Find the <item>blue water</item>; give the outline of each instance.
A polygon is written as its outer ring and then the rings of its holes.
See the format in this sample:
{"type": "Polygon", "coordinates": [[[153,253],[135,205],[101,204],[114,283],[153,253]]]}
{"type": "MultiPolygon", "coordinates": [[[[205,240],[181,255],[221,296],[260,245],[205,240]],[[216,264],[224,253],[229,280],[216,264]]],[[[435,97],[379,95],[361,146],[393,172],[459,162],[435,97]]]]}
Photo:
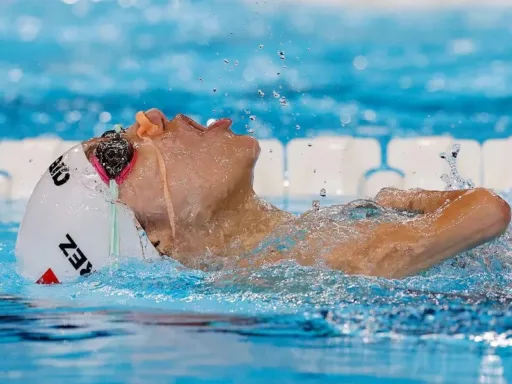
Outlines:
{"type": "Polygon", "coordinates": [[[266,268],[250,273],[204,273],[178,269],[170,262],[145,263],[131,262],[96,273],[77,282],[55,286],[37,286],[18,277],[12,252],[17,230],[16,224],[2,224],[0,228],[0,290],[0,349],[4,357],[0,362],[0,379],[24,382],[52,382],[60,378],[82,383],[127,382],[170,382],[171,378],[184,382],[208,381],[253,383],[262,382],[337,382],[358,383],[473,382],[502,383],[512,379],[512,302],[509,233],[506,238],[450,261],[420,276],[398,281],[346,276],[339,272],[300,267],[293,265],[266,268]]]}
{"type": "Polygon", "coordinates": [[[99,118],[101,111],[109,112],[112,122],[132,123],[134,111],[157,106],[170,116],[179,112],[191,114],[205,121],[210,117],[229,116],[235,120],[237,129],[244,132],[246,123],[252,124],[258,137],[273,136],[285,141],[297,136],[312,135],[327,131],[358,136],[436,134],[451,133],[460,138],[467,137],[482,140],[492,137],[507,137],[511,134],[512,54],[506,42],[512,37],[511,9],[428,10],[385,12],[374,9],[346,9],[309,6],[280,1],[186,0],[68,0],[64,1],[4,0],[0,4],[0,71],[8,75],[0,76],[0,122],[3,136],[22,137],[55,132],[67,139],[85,139],[105,129],[99,118]],[[286,97],[287,107],[281,106],[280,97],[286,97]],[[258,117],[254,123],[248,119],[250,113],[258,117]],[[284,51],[284,61],[277,52],[284,51]],[[374,128],[384,125],[389,129],[374,128]],[[375,127],[362,129],[361,125],[375,127]]]}
{"type": "MultiPolygon", "coordinates": [[[[58,135],[66,139],[85,139],[118,122],[129,125],[135,111],[157,106],[170,116],[181,111],[202,120],[220,116],[231,116],[239,133],[253,128],[257,137],[276,137],[282,141],[325,133],[375,137],[384,143],[392,136],[443,134],[479,140],[511,136],[512,90],[511,9],[485,9],[391,12],[357,9],[333,9],[268,1],[158,1],[154,0],[76,1],[1,0],[0,6],[0,136],[12,138],[58,135]]],[[[0,382],[31,382],[122,383],[215,382],[456,383],[512,383],[512,282],[510,232],[503,238],[439,266],[422,275],[399,281],[348,276],[339,272],[288,265],[264,268],[250,273],[205,273],[180,269],[170,262],[144,263],[128,262],[62,286],[36,286],[17,275],[13,252],[17,229],[16,206],[3,202],[0,211],[0,382]]]]}

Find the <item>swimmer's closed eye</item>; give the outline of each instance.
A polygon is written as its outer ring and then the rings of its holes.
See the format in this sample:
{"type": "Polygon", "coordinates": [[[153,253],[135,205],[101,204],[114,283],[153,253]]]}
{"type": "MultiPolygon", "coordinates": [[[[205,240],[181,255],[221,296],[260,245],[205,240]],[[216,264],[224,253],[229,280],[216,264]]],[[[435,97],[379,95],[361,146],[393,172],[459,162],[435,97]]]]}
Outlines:
{"type": "Polygon", "coordinates": [[[144,112],[140,111],[136,114],[135,118],[137,122],[140,126],[137,130],[137,134],[141,139],[145,133],[149,137],[158,135],[163,133],[163,125],[161,126],[152,123],[145,114],[144,112]]]}

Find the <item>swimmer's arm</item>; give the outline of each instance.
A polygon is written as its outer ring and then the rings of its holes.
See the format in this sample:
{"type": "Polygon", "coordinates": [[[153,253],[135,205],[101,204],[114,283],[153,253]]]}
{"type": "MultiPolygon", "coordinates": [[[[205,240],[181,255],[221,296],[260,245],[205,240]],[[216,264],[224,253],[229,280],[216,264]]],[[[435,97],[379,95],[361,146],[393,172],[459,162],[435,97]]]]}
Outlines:
{"type": "Polygon", "coordinates": [[[469,249],[473,248],[497,237],[504,233],[511,220],[510,206],[498,196],[486,189],[478,188],[464,191],[458,197],[435,211],[405,222],[385,223],[368,231],[365,241],[360,242],[348,252],[341,248],[330,255],[327,262],[333,267],[351,273],[379,276],[390,278],[401,278],[420,272],[469,249]]]}
{"type": "Polygon", "coordinates": [[[402,190],[394,188],[384,188],[379,192],[375,198],[375,201],[382,206],[403,211],[415,212],[425,214],[432,213],[442,206],[451,202],[465,194],[468,190],[440,191],[434,191],[419,189],[402,190]]]}

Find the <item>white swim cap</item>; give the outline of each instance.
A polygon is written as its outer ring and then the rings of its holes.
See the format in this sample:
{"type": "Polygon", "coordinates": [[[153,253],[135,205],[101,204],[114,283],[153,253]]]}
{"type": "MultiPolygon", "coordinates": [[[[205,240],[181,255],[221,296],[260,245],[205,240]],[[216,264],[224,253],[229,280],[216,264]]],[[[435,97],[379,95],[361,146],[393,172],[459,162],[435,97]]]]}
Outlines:
{"type": "MultiPolygon", "coordinates": [[[[109,189],[94,167],[88,160],[81,144],[74,147],[56,160],[42,177],[35,188],[29,201],[19,229],[15,251],[21,274],[25,277],[39,283],[58,283],[90,273],[110,264],[115,260],[110,255],[112,223],[110,209],[113,204],[109,189]]],[[[120,202],[116,202],[117,220],[119,239],[119,255],[146,259],[159,257],[159,253],[150,242],[131,210],[120,202]]]]}

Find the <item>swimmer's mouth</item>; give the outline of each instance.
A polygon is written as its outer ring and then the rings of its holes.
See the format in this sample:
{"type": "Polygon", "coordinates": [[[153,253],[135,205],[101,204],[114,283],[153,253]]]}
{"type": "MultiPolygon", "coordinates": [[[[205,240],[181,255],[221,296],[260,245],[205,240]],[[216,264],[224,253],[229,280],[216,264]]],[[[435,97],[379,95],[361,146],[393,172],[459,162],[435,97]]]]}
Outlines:
{"type": "Polygon", "coordinates": [[[177,117],[182,120],[189,126],[196,129],[197,130],[202,133],[208,130],[204,127],[187,116],[182,114],[181,114],[177,116],[177,117]]]}

